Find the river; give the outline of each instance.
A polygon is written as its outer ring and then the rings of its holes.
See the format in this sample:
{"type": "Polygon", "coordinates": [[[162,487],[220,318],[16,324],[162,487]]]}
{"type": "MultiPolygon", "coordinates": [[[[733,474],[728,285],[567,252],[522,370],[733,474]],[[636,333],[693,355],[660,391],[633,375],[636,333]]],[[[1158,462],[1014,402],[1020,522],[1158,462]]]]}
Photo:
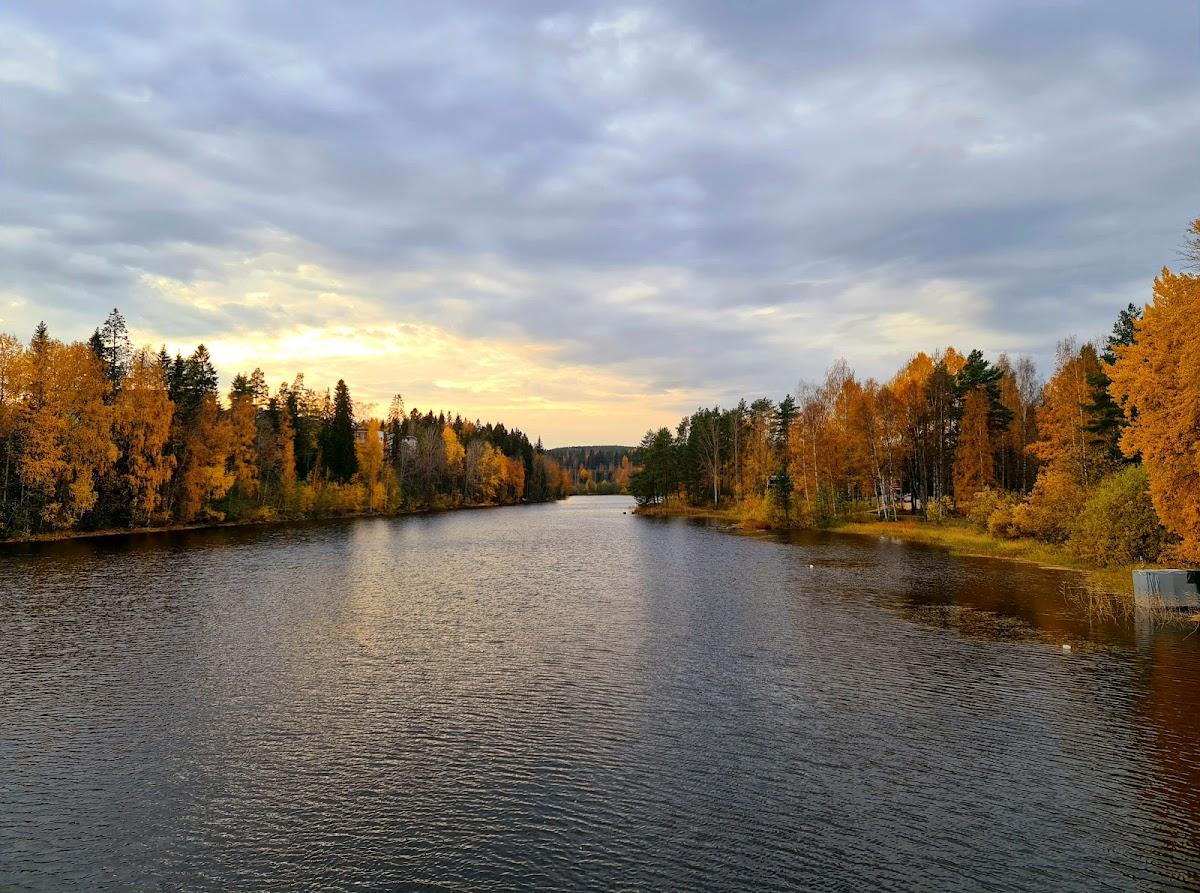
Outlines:
{"type": "Polygon", "coordinates": [[[1200,635],[1085,618],[1062,595],[1071,574],[865,537],[739,535],[688,522],[633,517],[626,497],[589,497],[556,504],[400,518],[202,531],[6,546],[0,557],[0,889],[304,889],[1117,890],[1200,888],[1200,635]]]}

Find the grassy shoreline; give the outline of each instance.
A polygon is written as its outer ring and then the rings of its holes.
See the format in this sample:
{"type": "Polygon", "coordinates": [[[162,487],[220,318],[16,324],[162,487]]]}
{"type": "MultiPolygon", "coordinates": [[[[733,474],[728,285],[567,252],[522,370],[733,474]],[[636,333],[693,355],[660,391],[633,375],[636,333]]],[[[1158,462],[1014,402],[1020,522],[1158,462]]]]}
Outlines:
{"type": "Polygon", "coordinates": [[[280,516],[251,518],[229,521],[215,521],[171,524],[158,526],[55,531],[8,538],[0,538],[0,547],[64,541],[96,539],[135,535],[150,535],[214,529],[253,527],[286,526],[315,522],[345,520],[364,518],[392,518],[444,513],[458,511],[507,507],[526,503],[507,504],[501,503],[473,503],[443,508],[417,508],[386,512],[374,511],[347,512],[295,517],[280,516]]]}
{"type": "MultiPolygon", "coordinates": [[[[835,533],[860,536],[885,537],[940,547],[955,555],[1017,561],[1047,568],[1074,571],[1085,575],[1089,581],[1111,592],[1132,597],[1132,571],[1136,566],[1105,568],[1083,562],[1060,547],[1030,539],[998,540],[979,530],[964,520],[957,519],[935,524],[916,517],[904,517],[896,521],[860,520],[844,522],[827,530],[835,533]]],[[[634,513],[650,517],[681,517],[720,522],[730,527],[745,530],[790,528],[764,524],[756,517],[747,515],[736,506],[729,508],[695,507],[673,504],[638,507],[634,513]]]]}

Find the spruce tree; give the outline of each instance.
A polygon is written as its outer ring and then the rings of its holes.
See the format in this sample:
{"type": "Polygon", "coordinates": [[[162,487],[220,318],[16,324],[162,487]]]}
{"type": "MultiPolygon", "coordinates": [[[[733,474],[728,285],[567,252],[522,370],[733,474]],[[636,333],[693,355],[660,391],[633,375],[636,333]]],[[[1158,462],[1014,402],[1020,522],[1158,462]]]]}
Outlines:
{"type": "Polygon", "coordinates": [[[176,363],[178,370],[178,398],[172,397],[186,415],[190,415],[198,409],[206,397],[218,393],[218,377],[206,347],[201,343],[186,361],[181,361],[177,356],[176,363]]]}
{"type": "Polygon", "coordinates": [[[322,439],[322,460],[325,469],[332,479],[345,483],[357,472],[357,459],[355,447],[353,409],[348,387],[343,380],[339,380],[336,385],[331,415],[327,420],[322,439]]]}
{"type": "Polygon", "coordinates": [[[954,386],[954,414],[956,419],[961,419],[967,396],[977,388],[983,388],[989,400],[988,427],[993,432],[1003,429],[1011,421],[1012,413],[1003,403],[1001,397],[1001,381],[1003,377],[1003,369],[988,362],[984,357],[982,351],[975,349],[970,352],[964,366],[955,377],[954,386]]]}
{"type": "Polygon", "coordinates": [[[31,341],[29,354],[32,366],[32,373],[30,383],[30,408],[37,409],[41,407],[45,401],[46,393],[46,379],[51,343],[46,323],[42,320],[36,327],[31,341]]]}
{"type": "Polygon", "coordinates": [[[794,397],[789,394],[779,403],[775,413],[773,436],[775,447],[779,457],[778,469],[771,482],[772,498],[782,510],[786,520],[790,512],[790,499],[794,486],[790,473],[788,459],[788,442],[791,428],[797,415],[797,405],[794,397]]]}
{"type": "Polygon", "coordinates": [[[133,352],[132,345],[125,320],[117,308],[113,308],[103,325],[92,338],[98,337],[99,356],[105,367],[105,373],[114,394],[118,393],[129,371],[133,352]]]}
{"type": "Polygon", "coordinates": [[[1106,370],[1114,365],[1117,359],[1116,349],[1133,345],[1136,341],[1137,325],[1142,315],[1142,310],[1131,302],[1125,309],[1121,310],[1100,356],[1103,362],[1100,370],[1089,375],[1088,382],[1092,392],[1092,399],[1086,408],[1091,420],[1086,428],[1113,461],[1137,461],[1123,456],[1119,445],[1122,432],[1128,423],[1124,411],[1113,398],[1109,391],[1111,380],[1106,370]]]}
{"type": "Polygon", "coordinates": [[[177,407],[181,404],[184,392],[186,374],[186,363],[181,354],[177,352],[166,371],[169,397],[177,407]]]}

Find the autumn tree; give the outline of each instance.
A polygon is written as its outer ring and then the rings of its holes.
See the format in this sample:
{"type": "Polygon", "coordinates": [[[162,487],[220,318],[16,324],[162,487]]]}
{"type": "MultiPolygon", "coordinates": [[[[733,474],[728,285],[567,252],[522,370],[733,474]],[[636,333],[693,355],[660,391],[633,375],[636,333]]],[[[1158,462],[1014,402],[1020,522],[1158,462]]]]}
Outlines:
{"type": "Polygon", "coordinates": [[[447,467],[445,438],[441,429],[432,424],[419,426],[414,461],[414,474],[420,501],[426,505],[432,504],[439,487],[440,480],[444,477],[447,467]]]}
{"type": "Polygon", "coordinates": [[[451,425],[444,425],[442,431],[442,437],[444,453],[445,469],[446,473],[452,482],[457,482],[462,477],[465,455],[465,450],[454,429],[451,425]]]}
{"type": "Polygon", "coordinates": [[[100,361],[88,345],[81,343],[66,345],[50,339],[42,323],[31,342],[27,400],[21,423],[19,470],[23,493],[22,502],[29,506],[37,524],[54,529],[71,527],[97,503],[97,480],[111,468],[118,455],[112,439],[112,409],[105,401],[111,390],[100,361]]]}
{"type": "Polygon", "coordinates": [[[197,520],[210,511],[209,503],[223,497],[235,481],[227,466],[231,450],[231,433],[228,423],[222,416],[218,401],[218,378],[206,348],[200,344],[185,362],[173,365],[177,399],[172,438],[178,470],[173,483],[176,516],[183,521],[197,520]]]}
{"type": "Polygon", "coordinates": [[[741,469],[742,481],[739,486],[742,493],[757,499],[765,494],[768,482],[777,469],[773,441],[773,427],[775,415],[775,407],[772,401],[766,398],[758,398],[749,405],[741,458],[741,469]]]}
{"type": "Polygon", "coordinates": [[[930,439],[931,417],[927,400],[928,384],[934,368],[934,362],[930,356],[922,352],[911,358],[889,383],[889,389],[896,399],[898,416],[904,442],[903,452],[909,489],[915,499],[924,504],[928,497],[930,488],[930,439]]]}
{"type": "Polygon", "coordinates": [[[504,481],[501,494],[503,501],[510,504],[518,502],[525,496],[526,470],[525,464],[521,457],[513,457],[505,456],[504,481]]]}
{"type": "Polygon", "coordinates": [[[1041,463],[1034,486],[1027,500],[1012,510],[1012,527],[1015,532],[1053,542],[1064,542],[1069,536],[1075,520],[1087,500],[1090,490],[1113,466],[1089,430],[1090,418],[1087,408],[1091,400],[1090,380],[1099,369],[1099,359],[1092,344],[1079,345],[1072,339],[1066,339],[1058,345],[1056,372],[1044,386],[1042,400],[1037,412],[1038,439],[1028,447],[1029,453],[1041,463]]]}
{"type": "Polygon", "coordinates": [[[995,484],[995,473],[990,418],[992,410],[992,400],[984,386],[978,386],[966,394],[960,422],[953,477],[955,498],[960,506],[965,506],[978,492],[995,484]]]}
{"type": "Polygon", "coordinates": [[[1136,325],[1136,335],[1131,344],[1115,348],[1116,362],[1109,370],[1111,397],[1120,404],[1130,422],[1121,437],[1121,447],[1127,457],[1140,455],[1148,476],[1152,502],[1163,524],[1180,539],[1175,553],[1181,560],[1200,561],[1200,338],[1195,337],[1196,322],[1200,317],[1200,277],[1190,274],[1174,274],[1165,268],[1154,282],[1153,299],[1136,325]]]}
{"type": "Polygon", "coordinates": [[[1068,546],[1075,555],[1099,566],[1126,566],[1137,563],[1154,562],[1158,560],[1166,544],[1165,532],[1158,518],[1150,492],[1147,471],[1140,465],[1133,464],[1109,475],[1096,487],[1073,524],[1068,546]]]}
{"type": "Polygon", "coordinates": [[[1078,346],[1072,338],[1059,343],[1056,372],[1044,388],[1042,404],[1037,415],[1039,439],[1029,447],[1030,452],[1040,461],[1067,471],[1085,487],[1093,484],[1111,468],[1112,464],[1102,447],[1098,445],[1090,429],[1092,418],[1087,410],[1093,399],[1091,382],[1100,371],[1100,361],[1093,344],[1078,346]]]}
{"type": "Polygon", "coordinates": [[[865,446],[864,452],[869,464],[867,469],[876,498],[879,517],[896,518],[896,504],[894,488],[899,479],[904,458],[904,438],[902,408],[899,400],[890,387],[880,385],[872,379],[857,391],[857,398],[852,407],[851,424],[865,446]]]}
{"type": "Polygon", "coordinates": [[[276,482],[281,507],[287,510],[290,506],[298,482],[295,449],[295,433],[292,413],[289,408],[288,399],[277,399],[279,405],[277,414],[273,418],[274,432],[278,448],[278,468],[276,482]]]}
{"type": "Polygon", "coordinates": [[[146,525],[166,509],[167,491],[176,462],[169,448],[174,407],[168,396],[164,374],[159,358],[144,348],[132,356],[129,370],[117,397],[114,410],[113,433],[119,452],[117,467],[121,485],[120,492],[128,507],[128,522],[134,526],[146,525]]]}
{"type": "Polygon", "coordinates": [[[228,415],[229,449],[228,472],[232,482],[228,497],[243,506],[257,498],[260,486],[258,412],[256,404],[256,391],[248,378],[239,375],[235,380],[229,395],[230,408],[228,415]]]}
{"type": "Polygon", "coordinates": [[[366,492],[366,509],[374,513],[380,504],[381,496],[385,491],[384,476],[386,468],[381,424],[378,420],[372,419],[367,423],[365,439],[355,447],[358,470],[366,492]]]}
{"type": "MultiPolygon", "coordinates": [[[[568,479],[560,465],[515,428],[413,409],[407,416],[398,395],[389,414],[386,437],[378,420],[367,426],[366,438],[355,438],[354,408],[344,381],[323,398],[305,385],[302,373],[271,397],[261,368],[232,378],[226,408],[221,405],[217,372],[207,348],[201,344],[188,356],[165,349],[130,352],[124,319],[115,310],[89,341],[66,345],[52,338],[44,322],[37,326],[27,349],[14,337],[0,335],[0,536],[46,529],[88,528],[115,523],[144,526],[173,517],[181,521],[214,520],[241,513],[250,507],[292,515],[394,508],[401,499],[389,461],[418,469],[416,494],[429,504],[468,498],[486,502],[561,498],[568,479]]],[[[623,471],[614,463],[609,469],[615,482],[623,471]]],[[[626,454],[623,475],[632,475],[626,454]]]]}
{"type": "Polygon", "coordinates": [[[1029,357],[1021,356],[1013,364],[1002,354],[996,366],[1001,369],[1000,398],[1011,418],[997,438],[1000,446],[1000,485],[1003,489],[1028,492],[1036,475],[1036,463],[1029,451],[1029,447],[1036,439],[1036,412],[1040,402],[1041,388],[1034,363],[1029,357]]]}

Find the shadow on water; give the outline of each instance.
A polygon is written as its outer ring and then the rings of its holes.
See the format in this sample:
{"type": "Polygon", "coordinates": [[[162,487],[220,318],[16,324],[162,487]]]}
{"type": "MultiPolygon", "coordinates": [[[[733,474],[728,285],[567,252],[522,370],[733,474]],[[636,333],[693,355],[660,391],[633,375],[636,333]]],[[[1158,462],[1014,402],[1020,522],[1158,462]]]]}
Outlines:
{"type": "Polygon", "coordinates": [[[822,531],[742,532],[690,519],[693,523],[798,548],[813,557],[814,570],[822,566],[849,570],[855,598],[870,589],[887,590],[876,604],[907,620],[978,640],[1039,645],[1067,650],[1074,659],[1095,652],[1106,652],[1132,667],[1132,703],[1143,720],[1139,743],[1154,759],[1169,782],[1143,792],[1160,804],[1162,821],[1177,833],[1182,844],[1200,851],[1200,636],[1193,625],[1166,622],[1136,612],[1092,612],[1071,592],[1081,586],[1081,574],[1067,569],[1048,568],[996,558],[955,556],[935,545],[822,531]],[[870,580],[885,581],[876,588],[870,580]]]}
{"type": "Polygon", "coordinates": [[[1151,640],[1188,640],[1193,628],[1182,624],[1166,628],[1130,613],[1090,610],[1071,594],[1082,587],[1083,576],[1075,571],[983,556],[954,556],[944,547],[883,536],[876,537],[817,530],[773,531],[746,531],[704,519],[654,519],[650,523],[688,524],[734,535],[798,547],[813,558],[814,569],[837,568],[847,573],[838,577],[838,586],[857,599],[869,592],[879,605],[913,621],[954,630],[971,637],[1004,641],[1040,641],[1055,645],[1069,644],[1073,650],[1148,646],[1151,640]]]}

